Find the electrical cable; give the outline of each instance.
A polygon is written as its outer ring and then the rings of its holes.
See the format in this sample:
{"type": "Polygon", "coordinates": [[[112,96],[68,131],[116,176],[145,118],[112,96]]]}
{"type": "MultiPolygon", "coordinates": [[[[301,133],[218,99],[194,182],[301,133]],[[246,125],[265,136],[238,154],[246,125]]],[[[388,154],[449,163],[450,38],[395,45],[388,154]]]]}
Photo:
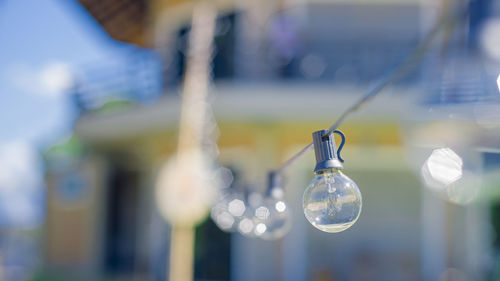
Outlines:
{"type": "MultiPolygon", "coordinates": [[[[382,92],[382,90],[393,83],[398,81],[403,78],[421,63],[425,54],[430,50],[430,45],[442,29],[452,27],[461,19],[464,14],[460,13],[454,15],[451,13],[444,13],[436,23],[424,37],[418,45],[391,71],[387,75],[382,78],[359,99],[342,113],[335,123],[331,125],[323,136],[323,138],[331,134],[344,122],[347,117],[365,105],[375,97],[382,92]]],[[[287,160],[280,166],[273,170],[274,173],[281,173],[287,168],[302,157],[313,148],[313,143],[311,142],[302,149],[287,160]]]]}

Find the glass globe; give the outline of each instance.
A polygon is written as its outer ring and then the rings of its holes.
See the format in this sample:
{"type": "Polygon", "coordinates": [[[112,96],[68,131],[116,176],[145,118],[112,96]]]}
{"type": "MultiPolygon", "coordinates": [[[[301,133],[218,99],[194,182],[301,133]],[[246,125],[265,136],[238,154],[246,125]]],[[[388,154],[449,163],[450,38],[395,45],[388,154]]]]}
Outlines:
{"type": "Polygon", "coordinates": [[[247,208],[247,210],[240,221],[238,223],[238,232],[244,236],[248,238],[253,238],[257,237],[257,234],[264,231],[262,224],[257,220],[255,219],[254,215],[255,209],[247,208]],[[259,231],[257,231],[257,225],[259,225],[259,231]]]}
{"type": "Polygon", "coordinates": [[[231,189],[227,187],[222,193],[217,203],[212,207],[211,212],[211,218],[220,229],[226,232],[233,232],[237,230],[238,223],[242,219],[246,209],[246,205],[244,201],[244,197],[242,193],[231,189]]]}
{"type": "Polygon", "coordinates": [[[257,237],[265,231],[265,226],[260,219],[256,216],[256,212],[258,208],[262,205],[262,198],[261,194],[253,191],[249,191],[246,202],[245,209],[238,223],[237,228],[238,232],[244,236],[249,238],[253,238],[257,237]]]}
{"type": "Polygon", "coordinates": [[[255,210],[255,214],[257,226],[255,230],[256,234],[261,238],[267,240],[273,240],[278,239],[284,236],[290,230],[291,224],[291,216],[289,208],[286,203],[281,196],[277,197],[271,196],[265,199],[262,205],[255,210]],[[263,226],[258,227],[259,223],[262,223],[263,226]]]}
{"type": "Polygon", "coordinates": [[[332,233],[342,232],[352,226],[357,220],[360,214],[362,206],[362,200],[360,191],[355,183],[338,169],[328,169],[326,170],[320,170],[316,172],[314,178],[304,192],[303,201],[303,205],[304,213],[307,219],[313,226],[322,231],[332,233]]]}
{"type": "Polygon", "coordinates": [[[155,197],[159,212],[165,220],[172,224],[191,225],[195,225],[203,221],[209,215],[210,209],[216,201],[219,182],[215,170],[209,157],[205,155],[203,151],[194,150],[177,155],[173,157],[162,166],[158,174],[155,191],[155,197]]]}

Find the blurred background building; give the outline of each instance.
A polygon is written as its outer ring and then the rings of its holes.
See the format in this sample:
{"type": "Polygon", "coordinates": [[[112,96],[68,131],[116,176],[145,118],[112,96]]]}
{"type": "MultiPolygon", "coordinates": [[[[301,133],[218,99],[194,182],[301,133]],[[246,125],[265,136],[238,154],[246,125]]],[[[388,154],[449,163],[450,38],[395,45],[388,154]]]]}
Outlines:
{"type": "MultiPolygon", "coordinates": [[[[488,0],[476,0],[469,3],[469,21],[447,40],[445,34],[440,39],[452,47],[435,48],[421,66],[410,73],[342,127],[348,138],[344,153],[346,171],[359,184],[363,197],[363,211],[357,224],[347,231],[333,235],[320,232],[309,225],[302,214],[302,192],[312,176],[313,155],[297,163],[286,173],[286,196],[294,215],[292,230],[282,239],[274,242],[254,240],[220,231],[209,218],[196,229],[195,260],[195,280],[500,280],[499,170],[500,165],[497,105],[500,99],[496,82],[500,66],[492,57],[486,42],[499,42],[484,35],[486,23],[500,16],[500,3],[488,0]],[[483,181],[480,199],[464,206],[448,203],[423,187],[420,179],[421,151],[411,146],[416,124],[451,118],[456,113],[472,114],[475,135],[479,137],[473,158],[483,181]]],[[[180,89],[186,65],[187,40],[195,0],[78,0],[80,4],[111,37],[126,46],[127,59],[102,61],[81,69],[69,92],[76,113],[73,135],[50,147],[44,154],[47,188],[45,218],[39,241],[42,246],[40,280],[165,280],[168,270],[170,227],[159,214],[154,199],[155,180],[161,165],[175,152],[180,108],[180,89]]],[[[236,185],[252,184],[263,190],[267,170],[273,168],[311,141],[311,132],[328,127],[335,118],[407,55],[438,17],[442,3],[437,1],[393,0],[377,1],[343,0],[232,1],[209,1],[218,11],[212,66],[211,102],[218,129],[218,162],[234,171],[236,185]]],[[[499,25],[489,36],[500,36],[499,25]]]]}

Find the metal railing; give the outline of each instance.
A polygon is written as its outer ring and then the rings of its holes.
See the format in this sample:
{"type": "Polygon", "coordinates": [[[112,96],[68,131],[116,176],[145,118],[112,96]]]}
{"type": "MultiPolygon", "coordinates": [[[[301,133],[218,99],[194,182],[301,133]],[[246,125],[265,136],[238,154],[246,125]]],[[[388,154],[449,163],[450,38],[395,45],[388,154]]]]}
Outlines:
{"type": "Polygon", "coordinates": [[[118,101],[124,101],[134,103],[148,103],[153,101],[162,95],[162,65],[161,60],[158,55],[154,51],[141,49],[132,51],[124,58],[118,59],[114,59],[83,69],[83,73],[76,81],[74,87],[70,90],[70,94],[79,110],[83,112],[96,110],[110,103],[118,101]]]}

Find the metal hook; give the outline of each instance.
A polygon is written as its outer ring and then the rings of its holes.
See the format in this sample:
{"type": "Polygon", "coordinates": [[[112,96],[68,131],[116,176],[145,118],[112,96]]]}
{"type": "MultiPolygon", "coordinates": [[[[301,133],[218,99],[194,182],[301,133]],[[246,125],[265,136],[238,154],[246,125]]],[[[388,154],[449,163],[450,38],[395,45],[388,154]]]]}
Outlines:
{"type": "Polygon", "coordinates": [[[346,138],[343,132],[339,130],[334,130],[333,133],[336,133],[340,135],[341,137],[341,142],[337,150],[337,156],[339,160],[343,163],[344,161],[342,157],[341,158],[340,153],[346,141],[346,138]]]}

